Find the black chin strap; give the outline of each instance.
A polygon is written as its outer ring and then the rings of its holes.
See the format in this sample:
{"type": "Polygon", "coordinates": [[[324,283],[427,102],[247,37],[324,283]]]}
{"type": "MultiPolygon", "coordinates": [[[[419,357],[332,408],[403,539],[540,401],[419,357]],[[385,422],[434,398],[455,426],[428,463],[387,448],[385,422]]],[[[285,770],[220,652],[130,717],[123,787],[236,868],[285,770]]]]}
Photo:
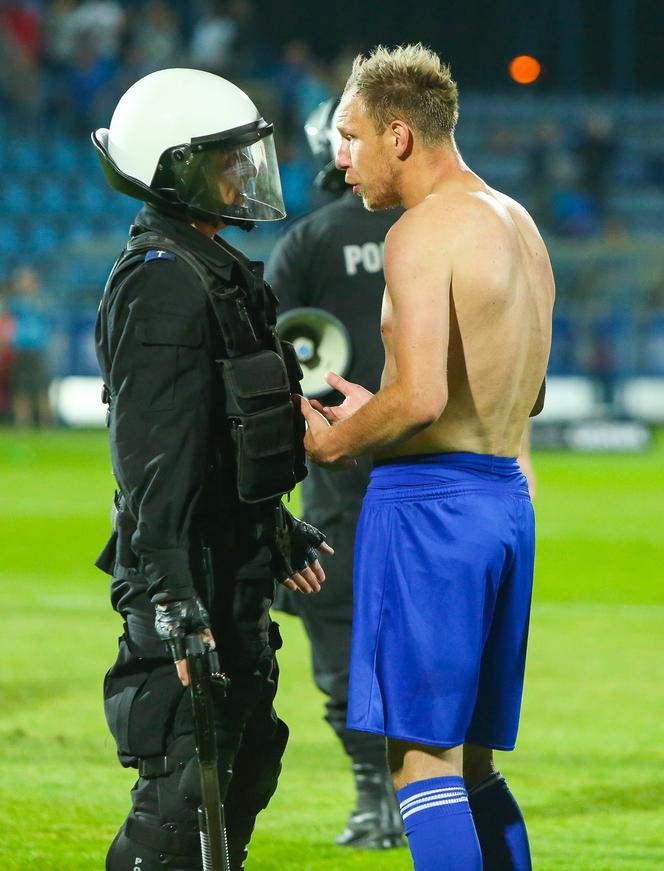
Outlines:
{"type": "Polygon", "coordinates": [[[222,217],[223,223],[227,226],[235,226],[246,232],[250,232],[252,230],[256,228],[256,223],[252,221],[247,221],[230,218],[222,217]]]}

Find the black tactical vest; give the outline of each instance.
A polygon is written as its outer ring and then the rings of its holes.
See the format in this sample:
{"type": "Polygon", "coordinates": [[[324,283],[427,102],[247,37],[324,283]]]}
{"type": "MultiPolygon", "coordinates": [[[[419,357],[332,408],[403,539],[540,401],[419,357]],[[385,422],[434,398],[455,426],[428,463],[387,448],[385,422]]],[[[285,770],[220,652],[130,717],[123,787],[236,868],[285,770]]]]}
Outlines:
{"type": "MultiPolygon", "coordinates": [[[[132,237],[110,273],[105,293],[129,270],[143,261],[148,251],[167,252],[186,263],[198,277],[209,301],[216,325],[215,358],[223,386],[225,422],[234,451],[237,489],[240,500],[247,503],[256,503],[276,498],[291,491],[307,474],[303,442],[305,427],[303,416],[292,400],[292,394],[301,392],[302,371],[292,345],[279,340],[276,330],[277,299],[262,276],[262,264],[239,259],[229,247],[221,246],[233,261],[230,275],[215,270],[213,264],[176,241],[154,231],[133,226],[132,237]]],[[[105,388],[106,402],[113,398],[105,388]]]]}

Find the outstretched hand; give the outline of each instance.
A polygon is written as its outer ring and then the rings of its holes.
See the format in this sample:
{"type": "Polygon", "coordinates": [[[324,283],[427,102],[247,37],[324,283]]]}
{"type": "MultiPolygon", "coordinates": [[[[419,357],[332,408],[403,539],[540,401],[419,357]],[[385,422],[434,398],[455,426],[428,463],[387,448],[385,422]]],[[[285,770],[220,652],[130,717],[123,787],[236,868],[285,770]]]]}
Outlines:
{"type": "Polygon", "coordinates": [[[307,425],[304,441],[304,447],[308,456],[313,462],[330,468],[351,469],[357,465],[356,459],[339,459],[334,456],[334,449],[332,443],[332,426],[320,411],[314,408],[310,402],[304,397],[298,396],[299,407],[307,425]]]}
{"type": "Polygon", "coordinates": [[[334,372],[327,372],[325,378],[330,387],[339,392],[345,397],[343,402],[337,406],[324,406],[317,400],[311,400],[310,405],[326,419],[329,423],[333,424],[345,419],[353,414],[373,397],[372,393],[360,385],[349,381],[334,372]]]}

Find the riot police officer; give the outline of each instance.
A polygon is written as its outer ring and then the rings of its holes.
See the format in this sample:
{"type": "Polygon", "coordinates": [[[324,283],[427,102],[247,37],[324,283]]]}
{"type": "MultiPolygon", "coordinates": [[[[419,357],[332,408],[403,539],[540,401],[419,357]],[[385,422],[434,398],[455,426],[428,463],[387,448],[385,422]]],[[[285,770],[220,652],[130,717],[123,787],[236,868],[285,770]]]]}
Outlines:
{"type": "MultiPolygon", "coordinates": [[[[324,102],[304,125],[312,151],[322,166],[314,184],[328,195],[329,202],[293,224],[276,245],[265,271],[280,300],[280,312],[309,307],[333,315],[347,329],[350,345],[350,367],[343,377],[377,391],[384,358],[379,329],[381,304],[384,285],[382,266],[383,238],[400,213],[395,211],[369,213],[344,183],[344,174],[334,166],[339,136],[333,121],[338,99],[324,102]]],[[[304,515],[310,523],[324,526],[335,542],[343,542],[334,561],[326,565],[326,571],[333,581],[317,598],[278,600],[283,609],[300,615],[312,646],[314,680],[321,691],[327,695],[326,718],[351,760],[357,791],[357,803],[336,843],[351,847],[388,848],[403,844],[401,820],[386,767],[384,738],[346,729],[346,720],[352,615],[353,550],[355,529],[369,476],[370,460],[360,457],[354,470],[331,471],[313,465],[302,487],[304,515]]],[[[331,393],[320,396],[324,405],[334,405],[340,400],[331,393]]]]}
{"type": "Polygon", "coordinates": [[[97,130],[92,137],[107,180],[115,189],[145,202],[106,284],[96,328],[97,352],[108,404],[112,463],[117,483],[114,532],[97,564],[112,576],[111,603],[125,620],[117,660],[104,679],[105,712],[122,764],[139,769],[130,812],[107,853],[107,870],[201,869],[196,813],[200,797],[183,637],[199,630],[209,645],[216,644],[231,689],[213,703],[221,793],[225,801],[231,869],[241,870],[256,816],[274,793],[289,730],[274,712],[279,634],[268,613],[276,581],[305,593],[317,592],[324,577],[315,548],[327,551],[323,534],[290,516],[280,500],[304,475],[301,420],[290,396],[299,390],[297,359],[275,334],[276,304],[261,268],[215,235],[222,227],[281,219],[284,214],[272,129],[243,91],[218,76],[196,70],[176,69],[156,72],[135,83],[119,101],[108,130],[97,130]]]}

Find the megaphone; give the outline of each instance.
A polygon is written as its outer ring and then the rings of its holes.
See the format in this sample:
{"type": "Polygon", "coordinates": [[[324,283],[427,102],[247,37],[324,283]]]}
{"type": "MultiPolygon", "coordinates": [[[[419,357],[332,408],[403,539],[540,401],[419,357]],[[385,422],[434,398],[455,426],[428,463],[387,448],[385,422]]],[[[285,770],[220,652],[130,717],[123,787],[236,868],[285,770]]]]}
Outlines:
{"type": "Polygon", "coordinates": [[[286,312],[277,319],[277,331],[280,339],[289,342],[293,345],[304,374],[302,381],[302,388],[306,397],[318,399],[332,390],[323,376],[330,369],[345,378],[351,366],[352,350],[349,332],[341,321],[330,313],[318,308],[300,307],[286,312]]]}

